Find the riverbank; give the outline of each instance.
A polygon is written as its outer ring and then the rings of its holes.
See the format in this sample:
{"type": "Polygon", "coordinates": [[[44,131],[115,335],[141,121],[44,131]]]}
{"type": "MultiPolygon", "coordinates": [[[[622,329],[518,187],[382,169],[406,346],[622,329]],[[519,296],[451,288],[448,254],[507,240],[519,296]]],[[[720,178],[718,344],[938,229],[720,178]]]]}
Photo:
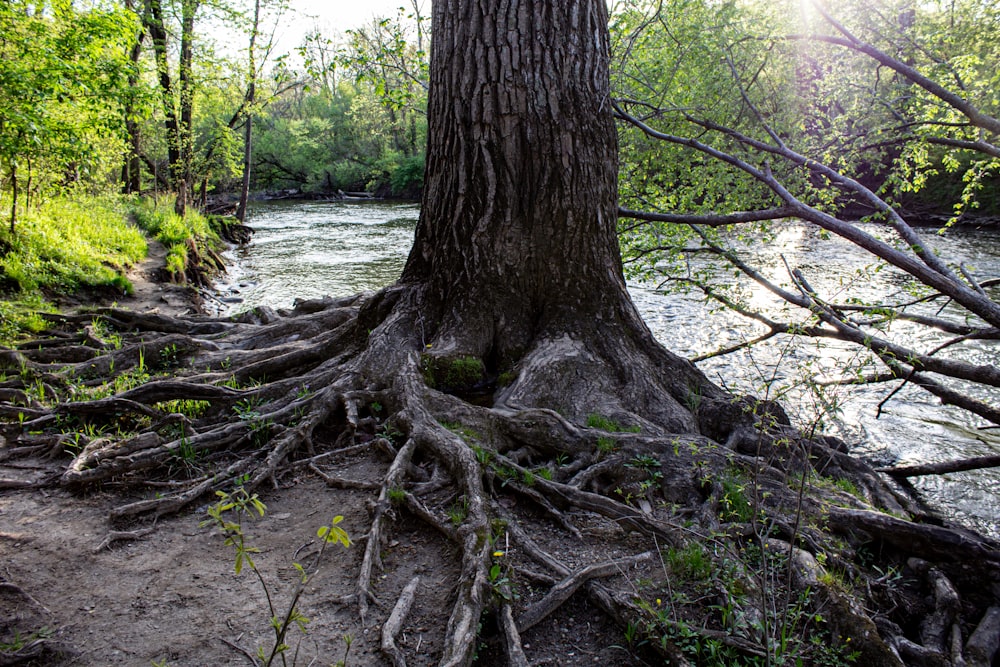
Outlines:
{"type": "Polygon", "coordinates": [[[182,218],[174,214],[171,201],[108,196],[54,199],[25,213],[14,230],[0,229],[0,345],[12,347],[20,340],[30,339],[47,327],[47,316],[57,312],[75,312],[83,308],[117,305],[139,312],[156,312],[170,316],[202,313],[202,301],[195,287],[209,287],[212,276],[226,270],[219,253],[230,235],[226,220],[193,213],[182,218]]]}

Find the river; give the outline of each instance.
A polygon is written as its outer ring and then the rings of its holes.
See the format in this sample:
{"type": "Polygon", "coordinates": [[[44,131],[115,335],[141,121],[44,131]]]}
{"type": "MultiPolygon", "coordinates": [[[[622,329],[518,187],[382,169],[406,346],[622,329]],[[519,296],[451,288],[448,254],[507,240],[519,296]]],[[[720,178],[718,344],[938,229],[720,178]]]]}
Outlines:
{"type": "MultiPolygon", "coordinates": [[[[981,421],[957,409],[940,406],[935,398],[908,385],[879,407],[896,385],[826,387],[821,398],[807,387],[812,380],[836,377],[857,359],[858,350],[842,344],[798,338],[779,337],[744,351],[698,363],[710,378],[732,390],[780,398],[795,422],[808,428],[819,422],[825,431],[844,438],[856,453],[878,465],[929,462],[1000,453],[1000,429],[983,429],[981,421]]],[[[412,242],[413,230],[419,211],[416,204],[389,202],[295,202],[257,203],[246,222],[257,231],[251,244],[232,251],[230,274],[219,292],[228,305],[223,312],[263,305],[286,309],[297,299],[347,295],[388,285],[398,278],[412,242]]],[[[788,264],[803,269],[817,290],[828,288],[859,297],[870,296],[883,287],[904,288],[906,281],[891,272],[871,272],[871,258],[844,242],[822,240],[815,229],[799,222],[781,225],[773,242],[754,250],[756,258],[780,282],[788,264]]],[[[632,296],[654,334],[675,353],[690,357],[757,336],[760,328],[731,312],[716,312],[695,296],[664,293],[651,284],[630,283],[632,296]]],[[[913,478],[914,486],[932,506],[968,525],[1000,538],[1000,469],[913,478]]],[[[1000,232],[963,229],[933,241],[946,257],[962,257],[980,277],[1000,277],[1000,232]]],[[[1000,346],[981,342],[960,352],[966,360],[997,364],[1000,346]]],[[[748,292],[750,303],[772,314],[788,313],[759,288],[748,292]]],[[[926,345],[933,339],[902,323],[895,325],[895,335],[926,345]]],[[[1000,400],[1000,392],[983,392],[980,397],[995,404],[1000,400]]]]}

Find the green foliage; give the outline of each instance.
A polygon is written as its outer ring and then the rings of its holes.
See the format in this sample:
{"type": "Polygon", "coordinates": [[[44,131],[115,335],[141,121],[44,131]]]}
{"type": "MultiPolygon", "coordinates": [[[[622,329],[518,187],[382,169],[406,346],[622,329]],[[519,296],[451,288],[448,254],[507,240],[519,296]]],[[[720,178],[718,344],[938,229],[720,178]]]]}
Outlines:
{"type": "Polygon", "coordinates": [[[588,415],[586,422],[586,427],[603,430],[608,432],[617,433],[621,432],[628,433],[639,433],[642,428],[636,425],[624,427],[615,421],[605,416],[596,413],[588,415]]]}
{"type": "MultiPolygon", "coordinates": [[[[135,14],[103,4],[92,4],[83,9],[68,0],[41,1],[11,0],[0,4],[0,138],[0,170],[7,193],[41,194],[87,178],[98,180],[109,168],[118,166],[124,117],[118,101],[128,96],[128,63],[126,55],[137,30],[135,14]]],[[[5,203],[11,207],[13,228],[14,202],[9,198],[5,203]]]]}

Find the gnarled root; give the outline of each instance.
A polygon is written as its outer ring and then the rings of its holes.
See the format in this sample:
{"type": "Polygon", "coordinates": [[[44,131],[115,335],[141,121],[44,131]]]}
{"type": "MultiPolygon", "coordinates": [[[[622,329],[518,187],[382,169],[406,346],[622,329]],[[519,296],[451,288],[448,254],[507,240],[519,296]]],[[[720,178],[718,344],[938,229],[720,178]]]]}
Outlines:
{"type": "MultiPolygon", "coordinates": [[[[352,597],[363,632],[381,626],[380,650],[397,666],[408,662],[404,632],[422,598],[412,576],[391,610],[381,604],[391,592],[378,589],[385,550],[401,527],[418,521],[460,572],[444,607],[423,614],[449,620],[440,635],[440,665],[468,665],[479,643],[500,646],[507,664],[531,664],[533,650],[521,638],[542,631],[582,595],[623,629],[603,646],[632,642],[630,651],[653,651],[677,664],[706,664],[710,650],[732,663],[747,659],[834,661],[856,657],[866,664],[989,664],[997,650],[1000,605],[988,584],[1000,581],[998,545],[966,530],[917,522],[878,511],[906,512],[906,507],[877,474],[830,439],[804,440],[790,428],[779,407],[747,399],[734,401],[695,370],[637,334],[617,348],[598,336],[546,332],[516,360],[463,358],[461,340],[439,345],[424,324],[420,290],[398,286],[374,295],[305,303],[293,311],[266,312],[232,321],[174,318],[109,310],[55,321],[64,331],[18,350],[0,351],[6,381],[0,383],[0,466],[25,457],[49,472],[30,483],[88,490],[101,483],[141,494],[112,513],[112,520],[141,520],[182,511],[221,489],[280,489],[289,475],[311,472],[326,481],[330,493],[370,494],[370,515],[352,597]],[[336,460],[369,456],[383,471],[373,481],[334,468],[336,460]],[[850,480],[857,496],[835,485],[833,480],[850,480]]],[[[6,487],[18,487],[18,476],[0,473],[6,487]]],[[[142,528],[108,535],[138,538],[142,528]]]]}

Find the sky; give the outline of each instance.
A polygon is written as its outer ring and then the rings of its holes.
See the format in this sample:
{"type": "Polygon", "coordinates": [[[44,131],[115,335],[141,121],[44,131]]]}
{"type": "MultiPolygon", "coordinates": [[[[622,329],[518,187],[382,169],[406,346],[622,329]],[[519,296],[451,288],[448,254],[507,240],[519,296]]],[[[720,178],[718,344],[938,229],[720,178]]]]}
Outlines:
{"type": "MultiPolygon", "coordinates": [[[[286,16],[279,28],[279,42],[283,50],[289,51],[301,43],[301,37],[316,25],[325,33],[345,30],[358,27],[368,22],[374,17],[394,16],[400,6],[411,9],[411,0],[290,0],[291,11],[286,16]]],[[[421,0],[422,11],[429,15],[430,9],[430,0],[421,0]]]]}

